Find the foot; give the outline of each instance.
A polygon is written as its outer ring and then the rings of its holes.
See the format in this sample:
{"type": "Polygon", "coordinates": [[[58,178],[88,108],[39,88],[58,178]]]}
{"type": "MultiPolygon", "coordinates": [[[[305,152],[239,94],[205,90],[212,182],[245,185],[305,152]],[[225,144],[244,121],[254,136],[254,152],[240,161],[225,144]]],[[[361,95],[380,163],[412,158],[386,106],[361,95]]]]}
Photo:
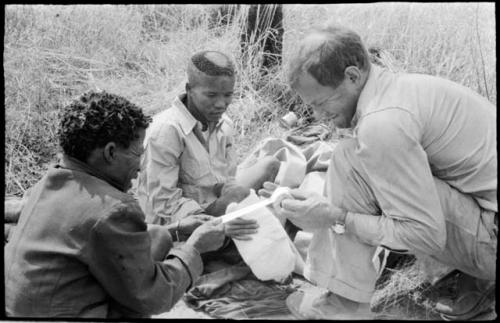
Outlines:
{"type": "Polygon", "coordinates": [[[495,302],[495,281],[482,280],[460,272],[457,284],[458,284],[456,293],[453,295],[439,298],[434,309],[440,313],[443,319],[448,320],[468,320],[486,312],[491,311],[495,302]]]}
{"type": "Polygon", "coordinates": [[[370,310],[370,303],[359,303],[345,298],[331,292],[321,294],[301,291],[297,291],[289,296],[286,301],[287,306],[294,316],[302,320],[317,319],[340,320],[348,320],[373,319],[374,315],[370,310]]]}

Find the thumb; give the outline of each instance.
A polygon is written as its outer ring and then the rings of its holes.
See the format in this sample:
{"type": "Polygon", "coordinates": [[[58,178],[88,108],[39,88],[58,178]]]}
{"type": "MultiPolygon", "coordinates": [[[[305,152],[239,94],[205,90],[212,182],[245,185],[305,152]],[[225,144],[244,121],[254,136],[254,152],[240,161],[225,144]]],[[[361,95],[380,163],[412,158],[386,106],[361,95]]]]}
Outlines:
{"type": "Polygon", "coordinates": [[[310,193],[306,191],[298,189],[293,189],[289,192],[295,199],[299,200],[303,200],[307,199],[310,195],[310,193]]]}
{"type": "Polygon", "coordinates": [[[265,189],[274,191],[278,186],[277,184],[276,184],[268,181],[263,183],[263,188],[265,188],[265,189]]]}
{"type": "Polygon", "coordinates": [[[227,206],[226,211],[226,213],[229,213],[233,211],[237,208],[238,203],[234,202],[232,202],[227,206]]]}
{"type": "Polygon", "coordinates": [[[293,213],[297,212],[301,212],[306,209],[309,203],[308,201],[304,200],[288,199],[284,199],[281,203],[282,209],[293,213]]]}
{"type": "Polygon", "coordinates": [[[222,218],[220,217],[216,218],[215,218],[209,221],[209,223],[215,226],[220,225],[218,224],[222,224],[222,218]]]}

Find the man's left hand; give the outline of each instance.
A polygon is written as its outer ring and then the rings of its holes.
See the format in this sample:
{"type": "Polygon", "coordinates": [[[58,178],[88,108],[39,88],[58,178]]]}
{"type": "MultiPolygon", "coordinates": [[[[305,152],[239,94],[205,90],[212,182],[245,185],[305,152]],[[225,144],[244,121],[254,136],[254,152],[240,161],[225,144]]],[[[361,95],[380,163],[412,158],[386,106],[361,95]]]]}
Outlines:
{"type": "Polygon", "coordinates": [[[318,193],[310,192],[298,189],[294,189],[289,192],[294,199],[283,199],[279,204],[274,206],[275,211],[277,212],[279,216],[283,216],[289,219],[293,223],[304,230],[314,230],[331,227],[331,226],[335,225],[336,220],[343,215],[344,211],[330,204],[326,198],[318,193]]]}

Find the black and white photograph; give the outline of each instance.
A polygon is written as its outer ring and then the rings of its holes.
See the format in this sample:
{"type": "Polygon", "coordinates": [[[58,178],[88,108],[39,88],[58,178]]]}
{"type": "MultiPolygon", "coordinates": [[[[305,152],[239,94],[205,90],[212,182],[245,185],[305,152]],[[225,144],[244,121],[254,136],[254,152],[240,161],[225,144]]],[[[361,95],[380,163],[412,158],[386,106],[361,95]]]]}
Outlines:
{"type": "Polygon", "coordinates": [[[32,321],[172,319],[287,320],[375,320],[496,321],[496,272],[498,223],[496,25],[495,2],[375,2],[307,4],[4,4],[4,41],[3,56],[5,135],[4,150],[4,310],[1,320],[32,321]]]}

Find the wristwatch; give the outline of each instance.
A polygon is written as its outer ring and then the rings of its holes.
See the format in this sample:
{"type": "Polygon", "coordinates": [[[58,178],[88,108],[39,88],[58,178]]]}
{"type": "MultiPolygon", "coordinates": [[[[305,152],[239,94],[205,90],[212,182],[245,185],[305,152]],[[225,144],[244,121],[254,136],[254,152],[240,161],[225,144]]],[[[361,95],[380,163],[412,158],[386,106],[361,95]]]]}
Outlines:
{"type": "Polygon", "coordinates": [[[347,211],[343,211],[342,215],[336,220],[333,229],[336,234],[340,234],[340,235],[345,233],[345,220],[348,212],[347,211]]]}

